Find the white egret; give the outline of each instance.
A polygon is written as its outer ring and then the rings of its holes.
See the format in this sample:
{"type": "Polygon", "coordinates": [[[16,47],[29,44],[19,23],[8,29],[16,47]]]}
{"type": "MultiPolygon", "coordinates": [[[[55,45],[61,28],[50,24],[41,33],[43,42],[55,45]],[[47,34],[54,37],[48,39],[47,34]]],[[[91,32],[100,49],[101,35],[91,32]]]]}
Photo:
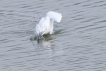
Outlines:
{"type": "Polygon", "coordinates": [[[58,23],[61,21],[62,17],[61,13],[56,12],[52,11],[48,11],[50,12],[47,12],[46,16],[42,18],[41,19],[37,25],[36,24],[35,32],[37,36],[37,38],[38,40],[44,37],[42,36],[45,34],[53,34],[53,25],[54,21],[58,23]]]}

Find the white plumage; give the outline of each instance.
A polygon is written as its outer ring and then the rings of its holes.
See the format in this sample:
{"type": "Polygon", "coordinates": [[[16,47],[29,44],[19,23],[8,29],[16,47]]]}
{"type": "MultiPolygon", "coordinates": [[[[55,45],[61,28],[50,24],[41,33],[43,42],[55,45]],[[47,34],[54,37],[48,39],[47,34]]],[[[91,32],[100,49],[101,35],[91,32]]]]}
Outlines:
{"type": "Polygon", "coordinates": [[[61,13],[56,12],[52,11],[48,11],[50,12],[47,12],[46,16],[42,18],[41,19],[37,25],[36,24],[35,32],[37,36],[37,39],[41,39],[41,36],[42,38],[44,34],[53,34],[53,25],[54,21],[58,23],[61,21],[62,17],[61,13]]]}

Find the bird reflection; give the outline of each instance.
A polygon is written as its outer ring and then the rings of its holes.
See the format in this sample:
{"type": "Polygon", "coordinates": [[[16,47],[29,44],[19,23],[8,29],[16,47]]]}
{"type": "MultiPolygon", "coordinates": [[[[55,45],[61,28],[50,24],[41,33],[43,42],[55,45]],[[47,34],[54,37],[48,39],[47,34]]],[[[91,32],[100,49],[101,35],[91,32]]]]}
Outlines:
{"type": "MultiPolygon", "coordinates": [[[[31,42],[32,41],[37,41],[37,43],[41,46],[51,47],[54,46],[53,39],[54,39],[53,35],[47,34],[43,35],[43,36],[45,39],[46,40],[40,39],[38,42],[37,37],[35,36],[30,38],[31,42]]],[[[35,43],[33,42],[33,43],[35,47],[35,43]]]]}
{"type": "Polygon", "coordinates": [[[50,47],[54,46],[54,42],[53,42],[55,38],[55,35],[60,34],[62,30],[63,29],[57,29],[59,30],[55,30],[54,33],[55,34],[46,34],[42,36],[46,39],[45,40],[41,39],[39,41],[37,40],[37,36],[35,35],[33,35],[30,39],[33,43],[34,46],[36,46],[34,42],[35,41],[37,41],[38,44],[42,46],[42,45],[45,46],[50,47]]]}

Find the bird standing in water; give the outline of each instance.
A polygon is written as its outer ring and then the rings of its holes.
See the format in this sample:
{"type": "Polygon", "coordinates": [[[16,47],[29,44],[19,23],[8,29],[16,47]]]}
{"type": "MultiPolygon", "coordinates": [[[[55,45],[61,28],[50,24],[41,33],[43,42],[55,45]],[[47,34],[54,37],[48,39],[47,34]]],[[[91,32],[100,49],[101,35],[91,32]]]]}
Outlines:
{"type": "Polygon", "coordinates": [[[52,11],[48,11],[50,12],[47,12],[46,16],[42,18],[41,19],[37,25],[36,26],[35,31],[37,38],[38,41],[43,38],[44,39],[43,35],[46,34],[53,34],[53,27],[54,21],[58,23],[61,21],[62,17],[61,13],[56,12],[52,11]]]}

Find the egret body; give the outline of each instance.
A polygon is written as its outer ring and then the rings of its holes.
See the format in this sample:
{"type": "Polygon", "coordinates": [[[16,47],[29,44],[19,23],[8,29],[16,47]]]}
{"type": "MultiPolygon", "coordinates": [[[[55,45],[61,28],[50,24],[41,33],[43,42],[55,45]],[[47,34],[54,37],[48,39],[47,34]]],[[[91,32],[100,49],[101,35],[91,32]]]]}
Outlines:
{"type": "Polygon", "coordinates": [[[44,34],[53,34],[53,25],[54,21],[58,23],[61,21],[62,17],[61,13],[56,12],[52,11],[48,11],[50,12],[47,12],[46,16],[42,18],[41,19],[37,25],[36,24],[35,32],[37,36],[37,39],[41,39],[41,36],[42,38],[44,34]]]}

